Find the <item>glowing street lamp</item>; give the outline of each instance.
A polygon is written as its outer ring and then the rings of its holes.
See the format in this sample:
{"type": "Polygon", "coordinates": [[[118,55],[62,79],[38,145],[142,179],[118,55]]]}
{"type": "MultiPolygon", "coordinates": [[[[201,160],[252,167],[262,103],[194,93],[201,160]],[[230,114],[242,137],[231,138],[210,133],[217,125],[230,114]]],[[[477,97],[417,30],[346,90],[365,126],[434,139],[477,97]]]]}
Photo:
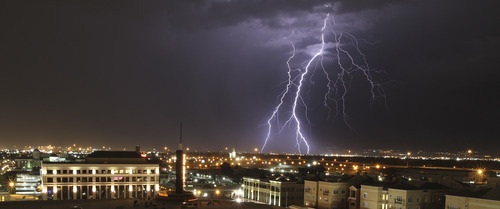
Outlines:
{"type": "Polygon", "coordinates": [[[217,199],[218,199],[220,194],[220,190],[217,189],[215,192],[217,199]]]}
{"type": "Polygon", "coordinates": [[[10,193],[14,193],[15,191],[15,185],[14,181],[9,181],[8,185],[9,185],[10,188],[9,189],[10,193]]]}

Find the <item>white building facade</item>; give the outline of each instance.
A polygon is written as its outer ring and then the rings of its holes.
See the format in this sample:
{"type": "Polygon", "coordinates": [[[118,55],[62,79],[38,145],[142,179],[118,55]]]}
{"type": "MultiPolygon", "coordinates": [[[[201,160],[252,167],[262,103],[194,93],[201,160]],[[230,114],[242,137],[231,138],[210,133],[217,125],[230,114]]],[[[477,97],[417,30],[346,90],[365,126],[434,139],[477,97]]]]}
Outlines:
{"type": "Polygon", "coordinates": [[[286,181],[263,180],[254,178],[244,177],[243,180],[243,192],[244,198],[255,201],[277,206],[287,207],[291,205],[303,205],[304,196],[304,184],[293,181],[288,182],[286,181]]]}
{"type": "Polygon", "coordinates": [[[81,163],[43,163],[41,168],[42,180],[42,199],[63,200],[94,199],[112,199],[135,198],[153,198],[158,194],[159,188],[159,164],[103,164],[81,163]]]}

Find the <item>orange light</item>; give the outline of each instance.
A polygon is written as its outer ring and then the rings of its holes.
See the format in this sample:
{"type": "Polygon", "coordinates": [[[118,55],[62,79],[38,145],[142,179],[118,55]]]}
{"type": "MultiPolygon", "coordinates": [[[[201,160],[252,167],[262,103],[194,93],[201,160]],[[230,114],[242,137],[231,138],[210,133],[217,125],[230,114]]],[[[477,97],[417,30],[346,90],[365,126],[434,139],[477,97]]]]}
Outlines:
{"type": "Polygon", "coordinates": [[[141,153],[141,157],[146,158],[147,156],[147,154],[143,153],[141,153]]]}

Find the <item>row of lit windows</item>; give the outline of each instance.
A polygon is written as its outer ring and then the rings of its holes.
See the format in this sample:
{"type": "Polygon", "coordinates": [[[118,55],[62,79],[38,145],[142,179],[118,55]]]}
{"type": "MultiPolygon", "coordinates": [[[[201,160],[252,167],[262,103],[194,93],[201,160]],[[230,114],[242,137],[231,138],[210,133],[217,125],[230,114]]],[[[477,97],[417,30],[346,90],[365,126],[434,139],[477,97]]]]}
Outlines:
{"type": "MultiPolygon", "coordinates": [[[[329,189],[324,189],[324,192],[323,190],[323,195],[329,195],[329,191],[330,193],[329,189]]],[[[333,194],[338,194],[339,192],[339,190],[333,190],[333,194]]],[[[346,190],[341,190],[341,194],[346,194],[346,190]]],[[[321,188],[320,189],[321,192],[323,189],[321,188]]]]}
{"type": "Polygon", "coordinates": [[[122,170],[124,169],[118,170],[109,170],[103,169],[83,170],[79,170],[75,169],[73,170],[47,170],[47,174],[155,174],[155,170],[136,169],[122,170]]]}
{"type": "MultiPolygon", "coordinates": [[[[278,186],[272,186],[264,184],[263,183],[259,184],[257,183],[244,181],[244,185],[246,185],[252,187],[258,187],[264,189],[270,189],[272,191],[280,192],[280,187],[278,186]]],[[[285,192],[295,192],[295,188],[293,187],[290,188],[284,187],[285,192]]],[[[297,190],[299,190],[298,188],[297,190]]]]}
{"type": "Polygon", "coordinates": [[[155,177],[145,177],[147,176],[139,177],[125,177],[120,176],[116,177],[66,177],[59,177],[55,178],[51,177],[48,177],[46,182],[49,183],[53,183],[60,182],[58,183],[77,182],[128,182],[145,182],[149,181],[153,182],[155,181],[155,177]]]}

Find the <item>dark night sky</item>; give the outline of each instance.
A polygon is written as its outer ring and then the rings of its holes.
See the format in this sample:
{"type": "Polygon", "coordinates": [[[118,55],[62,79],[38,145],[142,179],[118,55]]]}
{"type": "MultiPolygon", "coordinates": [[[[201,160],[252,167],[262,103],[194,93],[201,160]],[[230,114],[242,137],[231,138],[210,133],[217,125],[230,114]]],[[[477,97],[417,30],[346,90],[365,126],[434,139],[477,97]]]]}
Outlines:
{"type": "MultiPolygon", "coordinates": [[[[287,38],[294,30],[293,42],[302,50],[319,43],[319,30],[327,12],[335,16],[337,30],[348,32],[361,39],[360,45],[372,69],[386,71],[375,76],[385,86],[387,109],[382,100],[370,101],[369,89],[359,75],[354,75],[346,102],[350,125],[356,130],[349,130],[341,120],[328,120],[326,111],[316,97],[325,91],[318,73],[308,81],[310,126],[306,129],[313,153],[324,153],[327,147],[341,149],[358,149],[375,148],[409,150],[453,151],[471,148],[483,151],[498,151],[499,146],[500,92],[499,72],[500,24],[499,1],[370,1],[308,1],[304,0],[199,1],[0,1],[0,148],[30,145],[63,145],[76,144],[132,149],[135,144],[151,147],[176,146],[179,121],[184,122],[186,146],[201,150],[221,150],[226,146],[248,151],[263,144],[267,129],[265,123],[277,102],[277,97],[285,87],[282,82],[287,79],[286,62],[292,51],[287,38]]],[[[271,140],[269,151],[295,152],[294,139],[285,135],[271,140]]]]}

